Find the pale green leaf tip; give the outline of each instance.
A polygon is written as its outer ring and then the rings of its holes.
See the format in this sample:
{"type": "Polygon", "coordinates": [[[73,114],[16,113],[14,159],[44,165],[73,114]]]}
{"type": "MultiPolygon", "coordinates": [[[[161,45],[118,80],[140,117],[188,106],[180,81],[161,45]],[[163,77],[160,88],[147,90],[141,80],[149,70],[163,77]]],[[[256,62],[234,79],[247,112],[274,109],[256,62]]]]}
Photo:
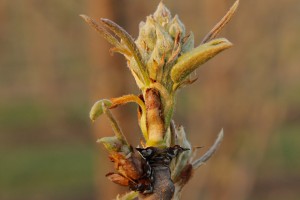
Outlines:
{"type": "Polygon", "coordinates": [[[113,151],[117,152],[121,150],[123,143],[119,139],[114,136],[112,137],[104,137],[100,139],[97,140],[97,143],[102,143],[106,149],[110,152],[113,151]]]}
{"type": "Polygon", "coordinates": [[[92,20],[90,17],[84,14],[83,14],[78,15],[85,21],[88,23],[90,23],[92,20]]]}
{"type": "Polygon", "coordinates": [[[88,18],[87,15],[83,14],[80,14],[79,16],[84,19],[88,18]]]}
{"type": "Polygon", "coordinates": [[[108,108],[112,105],[112,102],[110,100],[106,99],[104,99],[97,101],[92,107],[90,113],[89,112],[89,116],[93,123],[101,114],[103,114],[104,110],[104,106],[108,108]]]}
{"type": "Polygon", "coordinates": [[[96,142],[98,143],[102,143],[106,141],[105,140],[104,138],[100,138],[99,139],[98,138],[96,142]]]}
{"type": "Polygon", "coordinates": [[[102,141],[101,140],[102,138],[98,139],[97,139],[96,143],[101,143],[102,141]]]}
{"type": "Polygon", "coordinates": [[[224,129],[222,128],[218,135],[218,139],[216,140],[220,139],[218,140],[222,140],[224,137],[224,129]]]}
{"type": "Polygon", "coordinates": [[[214,39],[204,44],[209,44],[211,46],[222,45],[222,48],[227,48],[232,46],[233,45],[230,41],[225,38],[216,38],[218,39],[214,39]]]}

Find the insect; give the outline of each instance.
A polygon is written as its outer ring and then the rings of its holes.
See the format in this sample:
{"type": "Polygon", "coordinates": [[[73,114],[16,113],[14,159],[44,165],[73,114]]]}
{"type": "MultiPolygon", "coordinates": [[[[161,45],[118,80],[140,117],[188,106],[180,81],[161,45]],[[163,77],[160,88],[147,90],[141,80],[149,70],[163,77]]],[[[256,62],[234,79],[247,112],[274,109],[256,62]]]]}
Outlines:
{"type": "Polygon", "coordinates": [[[110,180],[122,186],[129,186],[129,189],[133,191],[138,191],[144,194],[149,194],[153,192],[154,174],[154,168],[161,166],[169,166],[170,162],[174,158],[180,153],[189,149],[181,148],[178,144],[173,147],[171,147],[162,149],[154,147],[140,148],[136,148],[137,152],[135,152],[127,158],[121,154],[112,155],[110,156],[111,160],[115,163],[115,168],[117,169],[118,173],[111,172],[106,175],[110,180]]]}

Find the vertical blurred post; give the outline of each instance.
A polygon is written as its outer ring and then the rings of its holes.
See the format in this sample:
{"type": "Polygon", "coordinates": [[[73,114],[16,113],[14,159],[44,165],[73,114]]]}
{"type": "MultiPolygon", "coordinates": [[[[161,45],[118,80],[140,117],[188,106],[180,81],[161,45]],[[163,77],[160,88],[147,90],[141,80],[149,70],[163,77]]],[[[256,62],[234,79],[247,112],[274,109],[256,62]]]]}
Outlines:
{"type": "MultiPolygon", "coordinates": [[[[90,95],[91,103],[94,103],[98,99],[114,97],[123,94],[122,90],[127,86],[121,73],[124,69],[120,67],[125,65],[124,59],[120,61],[118,56],[114,55],[114,58],[111,57],[108,51],[110,47],[107,41],[100,37],[94,30],[90,29],[89,34],[89,43],[88,56],[90,69],[88,69],[90,74],[90,95]]],[[[97,199],[111,199],[115,198],[116,194],[121,193],[120,188],[121,187],[108,181],[105,176],[106,173],[112,170],[112,165],[108,159],[107,154],[99,147],[100,150],[97,153],[95,170],[97,199]]],[[[93,0],[87,2],[88,13],[86,13],[97,21],[102,17],[108,18],[113,20],[117,19],[120,12],[119,12],[113,8],[116,8],[117,0],[103,0],[99,1],[93,0]]],[[[108,123],[105,123],[105,119],[103,117],[103,123],[95,122],[92,126],[93,130],[92,130],[95,140],[101,137],[106,136],[113,133],[108,123]]],[[[113,111],[118,115],[117,111],[113,111]]]]}

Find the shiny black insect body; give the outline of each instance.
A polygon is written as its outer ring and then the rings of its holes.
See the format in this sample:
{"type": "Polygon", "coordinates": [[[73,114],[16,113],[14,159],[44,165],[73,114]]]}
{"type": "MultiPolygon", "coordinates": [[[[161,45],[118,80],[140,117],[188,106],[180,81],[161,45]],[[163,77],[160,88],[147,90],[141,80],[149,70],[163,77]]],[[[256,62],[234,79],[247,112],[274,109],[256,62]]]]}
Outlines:
{"type": "Polygon", "coordinates": [[[130,189],[141,192],[144,194],[148,194],[153,192],[154,175],[154,171],[153,168],[155,167],[164,166],[168,167],[172,160],[174,158],[179,154],[184,151],[189,150],[181,147],[179,145],[175,145],[175,146],[167,148],[162,149],[155,147],[140,148],[136,148],[136,149],[141,155],[144,159],[146,164],[145,172],[145,176],[143,180],[145,179],[147,184],[144,184],[141,182],[136,185],[135,184],[132,188],[131,186],[130,189]]]}

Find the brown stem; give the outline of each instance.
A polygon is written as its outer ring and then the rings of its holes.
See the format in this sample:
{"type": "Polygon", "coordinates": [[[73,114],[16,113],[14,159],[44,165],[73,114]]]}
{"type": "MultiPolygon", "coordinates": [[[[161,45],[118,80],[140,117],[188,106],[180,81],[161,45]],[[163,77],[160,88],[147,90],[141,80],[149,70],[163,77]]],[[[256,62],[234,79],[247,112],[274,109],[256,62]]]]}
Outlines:
{"type": "Polygon", "coordinates": [[[174,194],[175,188],[175,187],[172,180],[171,181],[171,176],[169,167],[167,166],[160,165],[160,166],[153,167],[154,177],[155,182],[154,183],[154,188],[153,193],[148,195],[144,195],[140,194],[139,196],[139,200],[171,200],[174,194]]]}
{"type": "Polygon", "coordinates": [[[159,146],[160,143],[163,142],[165,129],[164,126],[164,121],[162,111],[162,105],[160,96],[159,92],[155,89],[151,88],[146,91],[144,99],[145,99],[146,111],[146,117],[148,133],[149,139],[148,137],[149,144],[148,142],[147,146],[159,146]]]}

